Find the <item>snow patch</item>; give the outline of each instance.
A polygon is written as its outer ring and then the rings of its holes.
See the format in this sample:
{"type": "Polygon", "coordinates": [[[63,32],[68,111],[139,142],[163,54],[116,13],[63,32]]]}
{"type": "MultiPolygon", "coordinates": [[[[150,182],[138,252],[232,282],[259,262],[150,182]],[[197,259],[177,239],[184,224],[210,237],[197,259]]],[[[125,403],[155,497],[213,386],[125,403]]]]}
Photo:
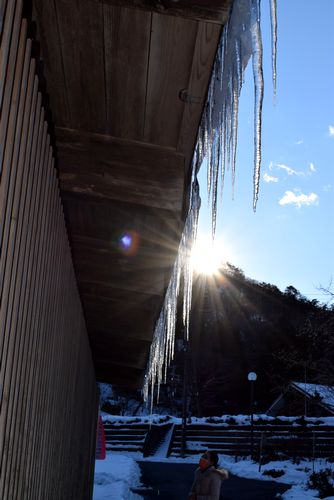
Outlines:
{"type": "Polygon", "coordinates": [[[120,454],[114,454],[107,453],[107,459],[96,461],[95,466],[94,488],[93,495],[93,500],[141,500],[142,497],[132,492],[132,488],[136,488],[141,486],[140,479],[140,470],[138,465],[133,458],[120,454]]]}

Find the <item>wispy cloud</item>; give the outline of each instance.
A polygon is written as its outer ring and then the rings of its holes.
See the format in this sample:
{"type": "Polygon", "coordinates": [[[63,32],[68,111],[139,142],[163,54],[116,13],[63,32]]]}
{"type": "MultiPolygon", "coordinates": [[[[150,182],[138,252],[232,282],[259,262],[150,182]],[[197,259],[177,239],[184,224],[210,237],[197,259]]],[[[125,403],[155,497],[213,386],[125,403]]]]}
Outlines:
{"type": "Polygon", "coordinates": [[[309,170],[314,173],[315,171],[316,173],[316,169],[314,163],[310,162],[309,166],[309,170]]]}
{"type": "Polygon", "coordinates": [[[295,142],[296,145],[300,145],[304,143],[304,140],[302,139],[299,140],[295,142]]]}
{"type": "Polygon", "coordinates": [[[270,176],[266,171],[263,176],[264,181],[268,183],[273,182],[275,183],[278,182],[278,178],[273,176],[270,176]]]}
{"type": "Polygon", "coordinates": [[[329,125],[329,135],[330,137],[334,137],[334,127],[333,125],[329,125]]]}
{"type": "Polygon", "coordinates": [[[319,201],[318,195],[314,193],[311,193],[307,195],[301,192],[297,193],[292,191],[286,191],[283,197],[279,200],[279,204],[283,206],[291,204],[298,208],[305,205],[307,206],[314,205],[318,205],[319,201]]]}
{"type": "Polygon", "coordinates": [[[328,192],[330,192],[332,188],[332,185],[330,184],[328,184],[323,187],[323,191],[328,192]]]}
{"type": "Polygon", "coordinates": [[[301,171],[297,171],[293,169],[287,165],[283,164],[276,164],[276,167],[283,170],[287,172],[288,175],[304,176],[305,174],[305,173],[301,171]]]}

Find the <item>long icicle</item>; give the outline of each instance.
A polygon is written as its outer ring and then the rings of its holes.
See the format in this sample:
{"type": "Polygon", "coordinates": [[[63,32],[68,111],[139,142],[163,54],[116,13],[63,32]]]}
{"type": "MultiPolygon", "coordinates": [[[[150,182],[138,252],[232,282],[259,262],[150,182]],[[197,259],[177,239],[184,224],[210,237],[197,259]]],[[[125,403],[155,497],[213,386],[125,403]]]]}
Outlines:
{"type": "Polygon", "coordinates": [[[252,0],[251,15],[252,50],[254,86],[255,97],[254,101],[254,176],[253,209],[255,213],[258,198],[260,178],[261,158],[261,142],[262,120],[262,111],[264,91],[264,85],[262,61],[263,59],[263,52],[260,22],[260,0],[252,0]]]}
{"type": "Polygon", "coordinates": [[[270,6],[271,28],[272,51],[272,73],[273,87],[274,99],[276,96],[276,83],[277,75],[276,71],[277,61],[277,5],[276,0],[270,0],[270,6]]]}
{"type": "MultiPolygon", "coordinates": [[[[192,265],[190,257],[191,249],[196,239],[200,199],[197,174],[206,156],[208,165],[208,190],[212,205],[212,234],[215,235],[217,212],[217,196],[219,173],[223,184],[226,166],[232,165],[232,184],[234,185],[236,158],[238,118],[238,104],[246,66],[251,56],[253,61],[254,90],[255,94],[254,113],[254,181],[253,206],[255,211],[258,198],[261,160],[261,123],[264,86],[262,64],[262,44],[260,22],[260,0],[234,0],[233,7],[228,23],[224,26],[214,65],[206,103],[203,112],[193,156],[189,208],[170,282],[166,292],[163,307],[155,327],[143,389],[144,398],[147,402],[151,394],[151,411],[152,409],[155,383],[159,386],[167,378],[167,369],[174,355],[174,348],[178,301],[183,277],[183,321],[185,338],[189,339],[189,324],[192,294],[192,265]]],[[[271,0],[272,60],[274,91],[276,91],[276,49],[277,39],[276,0],[271,0]]]]}

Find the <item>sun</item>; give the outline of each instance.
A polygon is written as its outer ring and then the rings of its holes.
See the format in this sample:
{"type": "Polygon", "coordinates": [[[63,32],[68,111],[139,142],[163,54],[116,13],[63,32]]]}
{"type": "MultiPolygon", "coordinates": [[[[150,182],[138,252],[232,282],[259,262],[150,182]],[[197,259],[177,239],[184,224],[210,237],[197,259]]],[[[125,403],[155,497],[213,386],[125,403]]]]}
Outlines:
{"type": "Polygon", "coordinates": [[[213,242],[210,235],[199,234],[191,252],[191,260],[193,269],[200,274],[212,275],[217,274],[224,263],[226,262],[224,246],[222,240],[214,240],[213,242]]]}

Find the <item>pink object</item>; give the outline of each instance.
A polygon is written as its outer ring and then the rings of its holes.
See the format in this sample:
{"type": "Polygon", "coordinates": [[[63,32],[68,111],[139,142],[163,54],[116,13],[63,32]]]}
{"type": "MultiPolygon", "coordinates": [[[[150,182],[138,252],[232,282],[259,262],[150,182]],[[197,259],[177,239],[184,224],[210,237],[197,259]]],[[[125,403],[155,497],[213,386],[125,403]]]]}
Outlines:
{"type": "Polygon", "coordinates": [[[103,423],[101,416],[100,415],[98,419],[97,432],[96,455],[96,457],[95,455],[96,460],[104,460],[106,457],[106,441],[104,428],[103,423]]]}

